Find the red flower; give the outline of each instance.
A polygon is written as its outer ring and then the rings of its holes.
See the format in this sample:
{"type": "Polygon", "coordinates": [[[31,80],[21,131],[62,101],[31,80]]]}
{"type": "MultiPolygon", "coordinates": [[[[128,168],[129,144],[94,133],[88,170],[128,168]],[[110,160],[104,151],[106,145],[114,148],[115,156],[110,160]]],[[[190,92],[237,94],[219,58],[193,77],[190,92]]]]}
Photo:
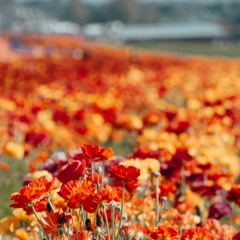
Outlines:
{"type": "Polygon", "coordinates": [[[49,137],[43,132],[38,132],[30,131],[26,133],[25,139],[26,143],[28,143],[34,146],[40,145],[39,144],[47,146],[50,141],[49,137]]]}
{"type": "Polygon", "coordinates": [[[239,240],[240,238],[240,230],[238,233],[233,236],[232,240],[239,240]]]}
{"type": "Polygon", "coordinates": [[[122,165],[114,165],[116,166],[111,166],[109,170],[109,176],[118,180],[128,182],[136,182],[138,177],[140,176],[140,169],[137,168],[132,166],[127,166],[129,167],[122,165]]]}
{"type": "Polygon", "coordinates": [[[184,231],[182,236],[181,239],[182,240],[188,240],[192,239],[197,240],[214,240],[214,238],[210,232],[205,229],[201,227],[195,227],[197,228],[189,229],[184,231]]]}
{"type": "Polygon", "coordinates": [[[57,178],[63,183],[65,183],[71,180],[77,180],[82,177],[84,176],[86,168],[86,162],[83,158],[83,160],[73,160],[68,163],[68,164],[63,166],[59,171],[57,178]]]}
{"type": "Polygon", "coordinates": [[[26,186],[21,188],[18,192],[14,193],[11,195],[11,199],[14,203],[10,205],[10,207],[19,208],[23,208],[28,209],[31,204],[35,205],[34,204],[44,198],[47,192],[54,189],[58,187],[58,183],[57,183],[56,179],[47,176],[43,176],[39,178],[34,180],[26,186]]]}
{"type": "Polygon", "coordinates": [[[149,234],[151,238],[156,239],[172,239],[170,240],[174,239],[178,239],[179,237],[179,235],[177,231],[173,228],[166,226],[159,226],[159,227],[149,234]]]}
{"type": "Polygon", "coordinates": [[[239,205],[240,207],[240,184],[233,184],[230,190],[228,191],[227,196],[228,200],[232,201],[239,205]]]}
{"type": "Polygon", "coordinates": [[[93,161],[107,160],[111,158],[113,155],[113,150],[110,148],[103,148],[97,145],[89,144],[83,144],[81,147],[84,156],[92,160],[93,161]]]}

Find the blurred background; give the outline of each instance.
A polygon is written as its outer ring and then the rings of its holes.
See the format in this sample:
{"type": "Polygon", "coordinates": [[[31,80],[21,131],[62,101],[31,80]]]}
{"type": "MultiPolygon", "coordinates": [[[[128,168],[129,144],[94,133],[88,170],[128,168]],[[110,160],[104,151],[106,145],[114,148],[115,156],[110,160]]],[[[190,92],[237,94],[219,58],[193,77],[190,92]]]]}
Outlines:
{"type": "Polygon", "coordinates": [[[12,34],[25,33],[34,34],[64,34],[77,36],[94,41],[98,41],[130,46],[158,51],[165,51],[186,54],[217,55],[240,57],[240,0],[127,0],[0,0],[0,32],[3,34],[12,34]]]}

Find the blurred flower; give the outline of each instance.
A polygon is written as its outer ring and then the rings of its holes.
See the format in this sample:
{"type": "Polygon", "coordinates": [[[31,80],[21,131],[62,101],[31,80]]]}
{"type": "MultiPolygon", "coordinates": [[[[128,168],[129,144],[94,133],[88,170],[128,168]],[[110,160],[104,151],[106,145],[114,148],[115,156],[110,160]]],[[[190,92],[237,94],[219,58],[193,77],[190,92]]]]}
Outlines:
{"type": "Polygon", "coordinates": [[[28,229],[28,230],[25,228],[20,228],[15,231],[15,236],[20,240],[37,240],[39,237],[36,231],[32,230],[33,229],[28,229]]]}
{"type": "Polygon", "coordinates": [[[232,240],[239,240],[240,238],[240,232],[236,233],[233,237],[232,240]]]}
{"type": "Polygon", "coordinates": [[[13,216],[17,217],[20,221],[22,221],[33,222],[35,220],[35,216],[32,214],[27,214],[27,213],[24,209],[20,208],[16,209],[14,209],[13,212],[13,216]]]}
{"type": "Polygon", "coordinates": [[[210,218],[219,219],[225,216],[230,216],[232,214],[232,210],[231,206],[227,202],[223,200],[220,200],[214,203],[209,207],[209,211],[208,216],[210,218]]]}
{"type": "Polygon", "coordinates": [[[3,172],[8,172],[10,170],[10,166],[6,163],[2,162],[0,162],[0,170],[5,171],[3,172]]]}
{"type": "Polygon", "coordinates": [[[22,159],[24,155],[24,150],[25,152],[24,146],[22,144],[10,141],[11,142],[9,142],[5,145],[3,149],[4,153],[10,156],[18,159],[22,159]]]}
{"type": "Polygon", "coordinates": [[[14,232],[19,226],[20,225],[20,221],[17,217],[13,216],[11,217],[5,217],[1,219],[0,220],[0,237],[4,235],[5,234],[9,234],[14,232]]]}
{"type": "Polygon", "coordinates": [[[141,159],[141,160],[137,158],[135,159],[127,159],[121,163],[121,165],[128,166],[135,166],[135,167],[140,169],[140,175],[138,179],[141,182],[147,181],[150,177],[153,171],[156,171],[160,169],[160,163],[157,159],[153,158],[149,158],[141,159]]]}
{"type": "Polygon", "coordinates": [[[203,223],[203,228],[210,232],[214,236],[214,240],[232,240],[233,235],[235,234],[236,230],[233,226],[224,225],[220,225],[220,223],[218,220],[214,219],[208,219],[207,221],[203,223]]]}
{"type": "Polygon", "coordinates": [[[179,233],[174,228],[167,226],[162,225],[155,229],[150,233],[150,237],[154,239],[167,239],[165,240],[178,239],[179,237],[179,233]]]}
{"type": "Polygon", "coordinates": [[[240,206],[240,184],[235,184],[237,183],[233,184],[231,188],[227,193],[227,197],[229,201],[233,201],[234,202],[240,206]]]}
{"type": "Polygon", "coordinates": [[[197,228],[193,228],[185,230],[184,230],[182,235],[181,240],[188,240],[192,239],[201,240],[214,240],[214,238],[212,234],[208,231],[205,229],[201,227],[195,227],[197,228]]]}

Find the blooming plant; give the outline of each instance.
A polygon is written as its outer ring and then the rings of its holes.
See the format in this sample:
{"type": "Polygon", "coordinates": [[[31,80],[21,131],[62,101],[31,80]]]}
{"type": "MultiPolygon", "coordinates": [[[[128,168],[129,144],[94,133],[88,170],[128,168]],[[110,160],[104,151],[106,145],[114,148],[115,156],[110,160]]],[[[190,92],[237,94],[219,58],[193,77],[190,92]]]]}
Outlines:
{"type": "Polygon", "coordinates": [[[23,55],[15,53],[16,59],[9,62],[0,62],[1,85],[0,90],[0,177],[3,181],[3,186],[9,186],[9,177],[12,173],[16,179],[19,173],[12,170],[15,163],[21,163],[29,169],[20,188],[7,197],[11,202],[12,216],[4,217],[0,220],[0,238],[28,240],[49,239],[106,239],[110,240],[153,239],[166,240],[170,239],[187,240],[193,239],[220,240],[239,240],[239,199],[240,195],[239,176],[240,169],[239,152],[240,141],[239,120],[240,65],[238,60],[187,58],[138,52],[127,49],[112,48],[97,44],[93,45],[70,37],[52,36],[37,37],[17,36],[27,52],[23,55]],[[55,46],[54,50],[49,51],[49,45],[55,46]],[[109,146],[118,147],[114,152],[109,146]]]}

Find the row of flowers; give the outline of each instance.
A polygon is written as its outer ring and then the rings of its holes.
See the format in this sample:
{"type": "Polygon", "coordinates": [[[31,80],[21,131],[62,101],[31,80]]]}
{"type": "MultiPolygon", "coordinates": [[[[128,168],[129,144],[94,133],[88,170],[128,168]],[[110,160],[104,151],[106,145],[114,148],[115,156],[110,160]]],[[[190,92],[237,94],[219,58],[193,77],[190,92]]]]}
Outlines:
{"type": "MultiPolygon", "coordinates": [[[[43,170],[35,172],[26,177],[24,185],[18,192],[12,194],[11,199],[14,210],[13,217],[4,219],[5,223],[5,230],[21,239],[135,239],[179,239],[183,240],[194,239],[200,239],[211,240],[215,239],[234,240],[239,239],[240,234],[235,227],[220,223],[219,219],[226,215],[231,216],[231,207],[229,203],[239,204],[240,184],[234,184],[228,192],[218,185],[204,185],[200,183],[192,187],[186,185],[186,179],[179,183],[170,180],[160,174],[160,167],[163,163],[156,159],[125,159],[114,156],[112,149],[90,144],[83,144],[80,148],[68,155],[62,166],[58,166],[57,172],[43,170]],[[139,161],[139,168],[129,165],[129,161],[139,161]],[[208,198],[214,198],[214,202],[208,207],[203,205],[209,202],[208,198]]],[[[207,169],[211,166],[203,165],[201,169],[207,169]]],[[[62,154],[57,152],[55,156],[62,154]]]]}
{"type": "Polygon", "coordinates": [[[240,169],[240,163],[238,153],[240,136],[239,125],[239,90],[240,62],[236,60],[193,58],[181,58],[174,56],[157,55],[125,49],[117,49],[70,39],[54,37],[20,38],[22,45],[32,51],[19,60],[9,63],[0,63],[1,80],[0,93],[0,151],[1,155],[0,170],[9,171],[8,156],[25,160],[22,164],[27,164],[29,171],[24,180],[22,188],[11,196],[13,216],[0,219],[0,236],[10,235],[22,239],[121,239],[227,239],[240,239],[237,226],[239,222],[238,210],[240,187],[237,181],[240,169]],[[120,156],[115,156],[112,149],[84,143],[106,144],[110,142],[129,143],[135,147],[127,157],[123,149],[120,156]],[[59,49],[49,56],[47,51],[53,47],[59,49]],[[40,48],[42,55],[34,55],[40,48]],[[227,219],[228,225],[222,224],[227,219]]]}

